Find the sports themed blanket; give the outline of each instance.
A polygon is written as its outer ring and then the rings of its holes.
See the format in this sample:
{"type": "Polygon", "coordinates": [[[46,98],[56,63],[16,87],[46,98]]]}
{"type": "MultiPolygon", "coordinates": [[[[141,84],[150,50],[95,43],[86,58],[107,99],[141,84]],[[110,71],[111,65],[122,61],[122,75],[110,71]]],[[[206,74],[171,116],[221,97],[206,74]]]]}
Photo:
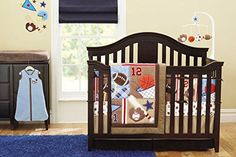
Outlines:
{"type": "Polygon", "coordinates": [[[112,122],[115,126],[124,125],[129,125],[136,124],[134,125],[151,124],[156,124],[157,120],[158,98],[157,99],[158,92],[157,88],[158,88],[158,64],[138,64],[129,64],[115,65],[111,66],[111,78],[112,112],[112,122]]]}

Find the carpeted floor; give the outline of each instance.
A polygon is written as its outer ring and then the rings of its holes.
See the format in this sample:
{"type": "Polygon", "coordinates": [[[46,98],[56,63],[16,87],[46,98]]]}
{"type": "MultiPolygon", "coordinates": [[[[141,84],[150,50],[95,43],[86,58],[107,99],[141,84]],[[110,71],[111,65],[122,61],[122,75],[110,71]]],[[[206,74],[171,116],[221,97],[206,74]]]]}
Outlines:
{"type": "Polygon", "coordinates": [[[97,150],[89,152],[87,150],[87,136],[83,135],[52,135],[54,136],[49,135],[31,136],[25,135],[23,136],[0,136],[0,156],[3,157],[42,157],[79,157],[155,157],[155,153],[151,151],[107,151],[97,150]]]}

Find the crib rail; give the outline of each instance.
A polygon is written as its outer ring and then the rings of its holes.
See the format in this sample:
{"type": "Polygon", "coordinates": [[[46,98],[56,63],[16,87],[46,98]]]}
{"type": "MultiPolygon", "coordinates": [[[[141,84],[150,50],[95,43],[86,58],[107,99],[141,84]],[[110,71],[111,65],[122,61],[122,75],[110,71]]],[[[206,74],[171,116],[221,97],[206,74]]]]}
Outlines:
{"type": "Polygon", "coordinates": [[[183,67],[168,66],[166,71],[167,75],[167,79],[171,79],[171,94],[170,105],[171,103],[170,112],[170,126],[169,130],[166,134],[178,136],[185,135],[193,137],[214,137],[215,147],[217,149],[219,149],[219,141],[220,119],[221,93],[221,89],[222,71],[223,62],[217,62],[212,60],[208,64],[202,67],[187,67],[181,66],[183,67]],[[188,112],[187,119],[188,123],[184,123],[184,117],[183,112],[185,99],[184,98],[184,85],[185,87],[184,80],[188,80],[189,84],[188,107],[188,112]],[[193,126],[193,94],[194,90],[193,85],[194,79],[197,80],[197,107],[196,126],[193,126]],[[179,85],[179,112],[178,120],[179,122],[177,127],[175,123],[176,121],[175,111],[176,95],[175,91],[176,87],[176,79],[179,79],[180,84],[179,85]],[[206,107],[205,118],[201,112],[202,106],[202,83],[205,78],[206,82],[206,86],[205,90],[206,94],[206,107]],[[215,111],[214,116],[210,114],[211,99],[211,95],[212,89],[211,84],[212,80],[215,80],[215,98],[214,102],[215,106],[215,111]],[[211,131],[210,121],[213,117],[213,127],[211,131]],[[184,132],[185,125],[187,125],[187,130],[188,131],[184,132]],[[203,128],[202,123],[203,119],[205,123],[203,128]],[[197,128],[195,132],[193,132],[193,128],[197,128]],[[178,129],[176,132],[176,126],[178,129]]]}
{"type": "Polygon", "coordinates": [[[197,48],[188,46],[178,42],[172,38],[165,35],[156,33],[148,32],[139,33],[128,36],[112,44],[104,46],[98,47],[87,47],[89,55],[89,60],[96,60],[105,64],[108,65],[111,63],[164,63],[171,66],[202,66],[206,64],[206,53],[208,50],[208,48],[197,48]]]}

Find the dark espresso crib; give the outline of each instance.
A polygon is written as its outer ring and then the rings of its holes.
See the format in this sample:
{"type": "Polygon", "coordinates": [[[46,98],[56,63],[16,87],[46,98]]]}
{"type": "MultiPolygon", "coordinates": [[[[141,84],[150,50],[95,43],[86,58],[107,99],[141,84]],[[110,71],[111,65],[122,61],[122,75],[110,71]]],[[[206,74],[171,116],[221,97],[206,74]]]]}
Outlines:
{"type": "Polygon", "coordinates": [[[144,32],[128,36],[110,45],[99,47],[88,47],[89,58],[88,65],[88,150],[95,148],[104,149],[124,149],[147,150],[204,150],[214,148],[216,152],[219,152],[220,118],[222,69],[223,63],[207,58],[207,54],[208,48],[198,48],[187,46],[165,35],[151,32],[144,32]],[[111,74],[111,65],[115,63],[157,63],[166,65],[165,90],[165,102],[163,112],[157,114],[163,116],[163,127],[162,132],[158,131],[150,131],[153,126],[147,125],[143,127],[144,131],[140,131],[141,127],[127,126],[124,131],[123,126],[114,125],[112,121],[111,74]],[[104,86],[106,83],[107,98],[104,97],[104,86]],[[188,89],[186,94],[185,85],[188,81],[188,89]],[[99,93],[97,98],[95,98],[95,89],[99,93]],[[106,98],[107,106],[103,105],[106,98]],[[136,132],[131,130],[136,128],[136,132]],[[97,108],[95,107],[96,102],[97,108]]]}

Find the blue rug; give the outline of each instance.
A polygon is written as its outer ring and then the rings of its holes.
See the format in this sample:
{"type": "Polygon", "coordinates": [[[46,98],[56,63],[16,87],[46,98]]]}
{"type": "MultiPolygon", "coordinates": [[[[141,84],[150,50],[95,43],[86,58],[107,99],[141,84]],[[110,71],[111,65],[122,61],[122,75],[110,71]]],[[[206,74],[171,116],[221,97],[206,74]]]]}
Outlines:
{"type": "Polygon", "coordinates": [[[155,153],[151,151],[114,151],[96,150],[89,152],[87,150],[87,136],[83,135],[66,135],[46,136],[0,136],[0,156],[3,157],[60,157],[155,157],[155,153]]]}

